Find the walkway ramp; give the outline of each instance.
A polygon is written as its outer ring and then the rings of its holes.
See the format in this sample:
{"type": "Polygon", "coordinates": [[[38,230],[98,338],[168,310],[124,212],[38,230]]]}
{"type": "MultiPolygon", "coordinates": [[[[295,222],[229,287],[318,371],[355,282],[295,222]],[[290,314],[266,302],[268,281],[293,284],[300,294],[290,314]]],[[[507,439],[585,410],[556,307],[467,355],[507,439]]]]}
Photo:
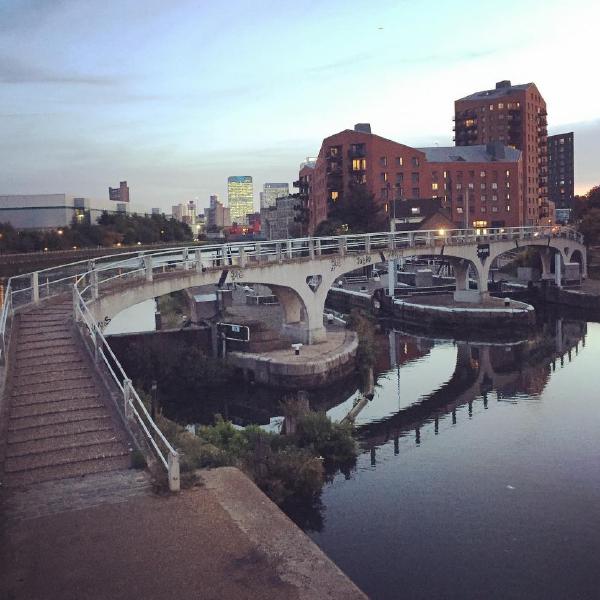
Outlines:
{"type": "Polygon", "coordinates": [[[52,303],[47,303],[20,314],[14,328],[5,399],[7,404],[3,411],[7,418],[4,434],[4,458],[1,483],[9,488],[109,472],[122,472],[130,467],[131,444],[107,391],[95,370],[91,360],[78,338],[72,323],[72,301],[66,299],[52,303]]]}

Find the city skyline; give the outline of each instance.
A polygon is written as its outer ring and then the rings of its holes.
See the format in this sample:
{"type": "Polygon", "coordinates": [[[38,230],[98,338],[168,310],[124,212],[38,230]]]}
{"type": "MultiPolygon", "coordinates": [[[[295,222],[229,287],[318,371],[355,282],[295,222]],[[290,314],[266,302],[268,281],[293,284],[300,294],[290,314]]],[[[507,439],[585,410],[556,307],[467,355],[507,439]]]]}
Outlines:
{"type": "Polygon", "coordinates": [[[294,181],[304,157],[315,155],[324,136],[360,121],[372,122],[374,133],[416,147],[452,144],[453,102],[473,90],[491,88],[496,81],[535,82],[548,104],[548,134],[575,131],[575,192],[581,193],[598,183],[596,168],[600,154],[600,112],[596,100],[600,84],[582,71],[582,57],[594,55],[594,26],[600,9],[591,2],[575,0],[566,11],[560,2],[503,3],[502,12],[511,19],[500,40],[496,20],[488,18],[493,4],[460,2],[432,10],[424,5],[383,1],[365,11],[363,4],[348,2],[306,7],[282,1],[258,7],[248,2],[232,2],[226,7],[198,6],[186,1],[174,8],[157,1],[143,3],[126,0],[117,9],[98,2],[5,2],[0,10],[0,80],[5,91],[0,109],[0,126],[6,139],[0,163],[1,194],[64,193],[103,198],[110,183],[128,180],[133,201],[167,210],[171,205],[197,198],[202,211],[213,192],[226,199],[227,177],[234,173],[251,173],[258,191],[268,181],[294,181]],[[266,28],[285,27],[296,43],[267,48],[261,41],[266,28]],[[468,35],[456,36],[457,31],[466,28],[468,35]]]}

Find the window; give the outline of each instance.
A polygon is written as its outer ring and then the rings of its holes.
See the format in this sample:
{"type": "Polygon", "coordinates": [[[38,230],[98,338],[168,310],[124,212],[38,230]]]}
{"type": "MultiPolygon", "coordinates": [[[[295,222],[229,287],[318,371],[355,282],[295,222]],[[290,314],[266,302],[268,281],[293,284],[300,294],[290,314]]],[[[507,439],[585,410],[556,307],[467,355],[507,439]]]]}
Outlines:
{"type": "Polygon", "coordinates": [[[469,173],[469,177],[472,178],[474,177],[475,173],[473,170],[470,170],[469,173]]]}
{"type": "Polygon", "coordinates": [[[502,103],[498,103],[498,109],[502,109],[504,108],[504,104],[502,103]]]}
{"type": "Polygon", "coordinates": [[[462,185],[461,183],[457,183],[456,186],[456,190],[460,190],[462,189],[462,185]]]}
{"type": "Polygon", "coordinates": [[[486,213],[487,209],[486,210],[486,206],[481,206],[480,208],[480,212],[482,213],[486,213]]]}
{"type": "Polygon", "coordinates": [[[419,188],[413,188],[412,190],[412,194],[414,198],[419,198],[420,196],[419,188]]]}
{"type": "Polygon", "coordinates": [[[403,183],[403,173],[396,173],[396,182],[399,183],[403,183]]]}
{"type": "Polygon", "coordinates": [[[493,182],[491,185],[492,189],[498,189],[498,185],[497,182],[493,182]]]}
{"type": "Polygon", "coordinates": [[[456,209],[456,213],[458,214],[462,214],[463,212],[463,208],[461,207],[457,207],[456,209]]]}
{"type": "Polygon", "coordinates": [[[474,188],[474,184],[471,182],[468,183],[468,188],[469,190],[473,190],[474,188]]]}
{"type": "Polygon", "coordinates": [[[492,206],[492,212],[498,212],[498,206],[492,206]]]}
{"type": "Polygon", "coordinates": [[[419,158],[417,157],[412,157],[412,163],[413,167],[419,167],[419,158]]]}
{"type": "Polygon", "coordinates": [[[511,205],[506,205],[506,211],[509,212],[510,212],[511,207],[509,206],[511,205]]]}
{"type": "Polygon", "coordinates": [[[498,196],[496,195],[492,195],[491,199],[492,199],[493,202],[496,202],[498,200],[498,196]]]}
{"type": "Polygon", "coordinates": [[[480,188],[483,190],[487,189],[486,188],[486,184],[487,183],[483,182],[480,184],[480,188]]]}
{"type": "Polygon", "coordinates": [[[411,214],[415,215],[419,215],[420,213],[420,207],[411,207],[411,214]]]}
{"type": "Polygon", "coordinates": [[[385,157],[380,157],[380,166],[387,167],[387,157],[383,156],[385,157]]]}
{"type": "Polygon", "coordinates": [[[433,182],[432,185],[432,190],[438,190],[439,187],[437,182],[433,182]]]}
{"type": "Polygon", "coordinates": [[[492,111],[494,110],[494,105],[492,104],[489,105],[489,110],[492,111]]]}
{"type": "Polygon", "coordinates": [[[399,166],[403,166],[403,157],[399,156],[401,157],[396,157],[396,165],[399,166]]]}
{"type": "Polygon", "coordinates": [[[352,162],[352,170],[355,171],[366,170],[366,159],[353,159],[352,162]]]}
{"type": "Polygon", "coordinates": [[[510,188],[510,182],[508,181],[507,180],[505,184],[506,188],[510,188]]]}
{"type": "Polygon", "coordinates": [[[387,182],[388,180],[388,173],[386,172],[382,172],[380,175],[380,180],[383,182],[387,182]]]}
{"type": "Polygon", "coordinates": [[[480,199],[482,203],[483,202],[486,202],[486,196],[483,194],[482,194],[480,199]]]}
{"type": "Polygon", "coordinates": [[[484,171],[480,171],[480,177],[484,178],[486,176],[486,172],[484,171]]]}
{"type": "Polygon", "coordinates": [[[443,171],[443,176],[445,180],[447,177],[447,171],[443,171]]]}
{"type": "Polygon", "coordinates": [[[510,171],[508,170],[506,170],[505,174],[506,178],[509,178],[510,176],[510,171]]]}
{"type": "Polygon", "coordinates": [[[412,172],[411,175],[411,182],[414,184],[418,184],[419,182],[419,173],[417,172],[412,172]]]}
{"type": "Polygon", "coordinates": [[[338,200],[339,196],[339,192],[337,191],[331,191],[331,200],[334,201],[334,202],[338,200]]]}

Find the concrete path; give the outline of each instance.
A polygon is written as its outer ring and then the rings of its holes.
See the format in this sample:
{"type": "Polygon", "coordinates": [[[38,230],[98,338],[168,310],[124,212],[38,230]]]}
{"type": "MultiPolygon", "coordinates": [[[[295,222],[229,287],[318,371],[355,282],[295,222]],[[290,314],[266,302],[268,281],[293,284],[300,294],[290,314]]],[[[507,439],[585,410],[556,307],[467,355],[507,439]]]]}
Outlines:
{"type": "Polygon", "coordinates": [[[0,597],[7,600],[130,600],[137,597],[147,600],[197,599],[234,600],[365,600],[366,596],[249,480],[238,469],[226,468],[203,473],[204,484],[174,496],[140,494],[94,505],[85,503],[79,507],[4,524],[0,545],[0,597]]]}

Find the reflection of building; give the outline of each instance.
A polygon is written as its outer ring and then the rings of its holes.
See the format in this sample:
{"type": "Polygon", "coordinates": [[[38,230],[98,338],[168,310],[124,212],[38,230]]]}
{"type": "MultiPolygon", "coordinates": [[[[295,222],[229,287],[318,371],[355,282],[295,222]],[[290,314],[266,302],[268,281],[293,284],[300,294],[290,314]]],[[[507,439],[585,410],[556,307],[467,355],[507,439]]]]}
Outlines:
{"type": "Polygon", "coordinates": [[[567,209],[573,208],[574,190],[574,135],[572,131],[568,133],[553,135],[548,137],[548,192],[549,198],[555,203],[556,208],[567,209]]]}
{"type": "Polygon", "coordinates": [[[288,196],[277,198],[273,206],[261,209],[262,233],[268,240],[285,239],[292,237],[298,237],[301,233],[301,227],[297,220],[299,213],[297,209],[298,201],[297,197],[286,195],[288,196]]]}
{"type": "Polygon", "coordinates": [[[230,176],[228,179],[228,203],[230,211],[231,220],[239,225],[247,224],[247,215],[254,212],[253,189],[252,176],[230,176]]]}
{"type": "Polygon", "coordinates": [[[109,199],[112,201],[129,203],[129,188],[126,181],[121,181],[118,189],[109,187],[109,199]]]}
{"type": "Polygon", "coordinates": [[[546,103],[534,83],[512,85],[509,80],[498,82],[494,89],[477,92],[455,101],[455,142],[457,146],[471,146],[497,142],[522,151],[523,155],[522,183],[524,200],[524,225],[536,225],[552,218],[551,209],[548,202],[547,139],[547,116],[546,103]]]}
{"type": "Polygon", "coordinates": [[[277,198],[285,197],[289,195],[289,183],[264,183],[260,198],[261,198],[260,205],[260,210],[275,206],[275,202],[277,198]]]}
{"type": "Polygon", "coordinates": [[[231,225],[230,212],[229,208],[223,206],[223,205],[218,199],[218,195],[210,195],[210,205],[205,211],[206,228],[212,231],[225,227],[229,227],[231,225]]]}
{"type": "Polygon", "coordinates": [[[120,202],[116,203],[108,200],[99,200],[86,197],[75,197],[64,194],[36,194],[32,195],[10,195],[0,196],[0,222],[8,222],[17,229],[46,229],[69,226],[74,220],[77,222],[96,223],[103,212],[145,215],[149,213],[148,209],[133,205],[128,202],[120,202]]]}

